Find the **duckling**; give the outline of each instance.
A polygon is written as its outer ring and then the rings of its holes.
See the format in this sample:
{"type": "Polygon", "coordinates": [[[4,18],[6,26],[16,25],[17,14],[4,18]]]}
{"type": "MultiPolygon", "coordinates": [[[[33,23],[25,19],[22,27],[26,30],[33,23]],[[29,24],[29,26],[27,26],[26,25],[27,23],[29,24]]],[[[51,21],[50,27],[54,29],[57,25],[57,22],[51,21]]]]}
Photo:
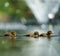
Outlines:
{"type": "Polygon", "coordinates": [[[16,41],[16,32],[11,32],[12,41],[16,41]]]}
{"type": "Polygon", "coordinates": [[[39,36],[39,31],[38,33],[37,31],[33,33],[33,37],[36,38],[40,37],[39,36]]]}
{"type": "Polygon", "coordinates": [[[52,31],[48,31],[47,34],[47,38],[50,39],[51,39],[52,35],[52,31]]]}
{"type": "Polygon", "coordinates": [[[24,35],[27,37],[31,37],[38,38],[39,36],[39,32],[35,31],[37,32],[34,32],[32,35],[31,33],[29,34],[24,35]]]}
{"type": "Polygon", "coordinates": [[[16,39],[16,32],[8,32],[3,35],[6,36],[8,40],[10,40],[15,41],[16,39]]]}

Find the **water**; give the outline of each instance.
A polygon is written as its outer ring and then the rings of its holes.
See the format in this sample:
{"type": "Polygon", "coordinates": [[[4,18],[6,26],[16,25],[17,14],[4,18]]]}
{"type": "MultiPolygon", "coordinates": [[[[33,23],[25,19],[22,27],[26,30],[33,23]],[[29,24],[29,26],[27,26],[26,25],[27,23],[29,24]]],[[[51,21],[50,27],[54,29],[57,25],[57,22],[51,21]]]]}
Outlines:
{"type": "Polygon", "coordinates": [[[59,51],[60,53],[60,42],[59,44],[58,40],[55,40],[59,38],[52,38],[52,40],[50,41],[46,38],[37,38],[39,39],[32,38],[29,38],[25,39],[19,39],[18,41],[18,38],[15,44],[17,45],[14,47],[12,47],[11,43],[12,45],[12,43],[8,41],[5,40],[7,39],[0,39],[0,56],[9,56],[7,55],[12,56],[59,56],[60,55],[59,51]]]}
{"type": "MultiPolygon", "coordinates": [[[[47,39],[47,37],[46,38],[40,37],[39,38],[28,38],[28,37],[24,37],[24,36],[22,36],[17,39],[15,43],[12,43],[11,40],[8,40],[6,38],[3,37],[3,38],[0,38],[0,56],[59,56],[60,55],[60,36],[54,36],[54,37],[52,37],[52,39],[50,40],[47,39]],[[13,44],[15,44],[13,45],[13,44]]],[[[54,31],[54,34],[57,34],[60,31],[59,27],[60,28],[59,25],[55,26],[54,27],[51,25],[48,27],[48,25],[38,26],[36,28],[35,26],[29,27],[28,27],[26,32],[28,33],[28,32],[32,32],[33,33],[34,31],[38,31],[39,33],[42,33],[42,32],[47,32],[47,30],[49,30],[49,29],[51,30],[54,31]],[[57,31],[57,27],[59,31],[57,31]],[[45,26],[46,26],[46,27],[45,26]],[[44,28],[45,27],[45,28],[44,28]],[[30,30],[29,29],[30,29],[30,30]]]]}

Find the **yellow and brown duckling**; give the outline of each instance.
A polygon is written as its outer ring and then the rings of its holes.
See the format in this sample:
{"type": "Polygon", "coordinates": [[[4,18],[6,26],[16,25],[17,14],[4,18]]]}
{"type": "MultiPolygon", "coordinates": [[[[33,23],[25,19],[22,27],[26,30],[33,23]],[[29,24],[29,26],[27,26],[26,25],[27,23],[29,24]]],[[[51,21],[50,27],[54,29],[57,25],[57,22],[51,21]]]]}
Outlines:
{"type": "Polygon", "coordinates": [[[8,32],[3,35],[5,36],[12,36],[16,37],[16,32],[8,32]]]}
{"type": "Polygon", "coordinates": [[[52,35],[52,31],[48,31],[47,34],[47,38],[50,39],[51,39],[52,35]]]}
{"type": "Polygon", "coordinates": [[[38,33],[37,31],[33,33],[33,37],[36,38],[40,37],[39,36],[39,31],[38,33]]]}
{"type": "Polygon", "coordinates": [[[3,35],[14,41],[16,40],[16,32],[8,32],[3,35]]]}
{"type": "Polygon", "coordinates": [[[47,31],[49,32],[40,34],[40,37],[46,37],[51,38],[52,36],[52,31],[47,31]]]}
{"type": "Polygon", "coordinates": [[[47,34],[47,35],[52,36],[52,31],[48,31],[47,34]]]}
{"type": "Polygon", "coordinates": [[[39,32],[35,31],[37,32],[35,32],[32,34],[27,34],[24,36],[28,37],[32,37],[37,38],[39,37],[39,32]]]}

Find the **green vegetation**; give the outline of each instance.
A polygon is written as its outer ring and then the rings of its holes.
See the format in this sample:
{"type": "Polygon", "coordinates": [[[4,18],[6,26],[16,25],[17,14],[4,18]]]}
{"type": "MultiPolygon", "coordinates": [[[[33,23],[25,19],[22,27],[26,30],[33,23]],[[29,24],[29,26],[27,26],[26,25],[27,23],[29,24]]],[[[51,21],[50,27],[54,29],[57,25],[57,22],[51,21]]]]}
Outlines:
{"type": "Polygon", "coordinates": [[[4,12],[9,14],[12,15],[16,15],[14,16],[20,17],[24,16],[26,12],[30,11],[28,7],[24,1],[22,0],[0,0],[0,12],[4,13],[4,12]]]}

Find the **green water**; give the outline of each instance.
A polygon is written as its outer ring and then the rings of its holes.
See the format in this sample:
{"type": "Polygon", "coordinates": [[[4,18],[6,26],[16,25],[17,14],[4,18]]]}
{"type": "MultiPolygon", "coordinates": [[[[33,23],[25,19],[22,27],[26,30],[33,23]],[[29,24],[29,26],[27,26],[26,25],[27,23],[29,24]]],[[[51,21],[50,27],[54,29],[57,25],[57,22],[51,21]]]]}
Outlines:
{"type": "Polygon", "coordinates": [[[7,55],[12,56],[17,56],[18,55],[19,56],[20,52],[22,52],[22,48],[25,47],[27,47],[29,45],[30,41],[26,40],[17,40],[15,41],[17,42],[13,43],[12,42],[7,40],[3,38],[1,38],[0,41],[0,56],[9,56],[7,55]],[[15,45],[13,47],[12,43],[13,44],[15,45]]]}
{"type": "Polygon", "coordinates": [[[36,38],[38,39],[32,38],[23,37],[19,38],[15,41],[17,42],[12,43],[14,42],[10,42],[12,41],[5,38],[0,38],[0,56],[59,56],[60,54],[60,41],[58,41],[58,38],[60,37],[53,37],[50,42],[47,38],[36,38]]]}
{"type": "Polygon", "coordinates": [[[15,43],[12,43],[11,40],[9,41],[6,38],[0,38],[0,56],[59,56],[59,52],[60,52],[60,44],[58,43],[56,41],[54,42],[54,39],[50,41],[47,40],[47,39],[42,38],[39,40],[39,39],[33,39],[32,37],[31,39],[17,39],[15,43]],[[51,45],[50,43],[52,43],[53,47],[50,47],[51,45]],[[53,42],[53,43],[52,42],[53,42]],[[56,42],[56,43],[55,43],[56,42]],[[52,52],[53,51],[53,52],[52,52]]]}

